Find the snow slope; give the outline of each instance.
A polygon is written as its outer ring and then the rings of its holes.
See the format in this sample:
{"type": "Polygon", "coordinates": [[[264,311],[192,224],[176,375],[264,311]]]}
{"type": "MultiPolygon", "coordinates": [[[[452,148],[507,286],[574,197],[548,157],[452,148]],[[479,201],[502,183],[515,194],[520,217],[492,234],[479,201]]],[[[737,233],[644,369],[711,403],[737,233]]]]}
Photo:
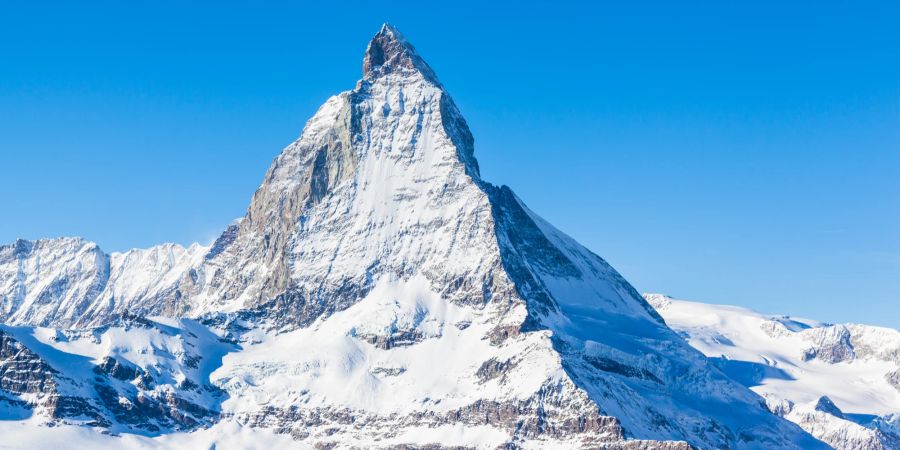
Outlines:
{"type": "Polygon", "coordinates": [[[0,246],[0,319],[7,324],[63,327],[104,323],[125,312],[136,313],[178,315],[178,302],[166,303],[167,298],[180,298],[181,294],[176,288],[183,279],[197,276],[192,269],[201,263],[209,248],[196,244],[187,248],[174,244],[164,244],[148,249],[135,249],[122,253],[106,254],[94,243],[78,238],[61,238],[32,241],[19,240],[12,244],[0,246]]]}
{"type": "Polygon", "coordinates": [[[770,408],[799,425],[817,437],[840,449],[885,448],[900,448],[900,435],[896,426],[900,412],[900,385],[895,374],[900,373],[900,330],[855,324],[830,324],[785,316],[768,316],[743,308],[677,300],[658,294],[645,294],[646,298],[660,313],[669,325],[687,338],[690,344],[714,360],[724,372],[766,398],[770,408]]]}
{"type": "Polygon", "coordinates": [[[123,317],[118,323],[87,330],[61,330],[39,327],[0,326],[0,339],[3,349],[0,353],[0,396],[8,403],[28,406],[35,413],[26,415],[35,423],[54,423],[61,418],[67,423],[104,428],[110,431],[154,435],[209,426],[217,420],[224,393],[209,383],[209,374],[219,365],[224,354],[234,349],[233,345],[221,339],[202,325],[187,319],[161,319],[151,320],[135,317],[123,317]]]}

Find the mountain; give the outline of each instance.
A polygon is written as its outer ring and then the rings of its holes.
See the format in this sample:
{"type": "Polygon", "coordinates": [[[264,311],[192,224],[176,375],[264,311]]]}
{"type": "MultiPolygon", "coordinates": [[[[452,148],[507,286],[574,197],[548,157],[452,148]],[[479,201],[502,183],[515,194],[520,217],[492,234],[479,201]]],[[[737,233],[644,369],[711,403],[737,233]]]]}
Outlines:
{"type": "Polygon", "coordinates": [[[137,313],[150,312],[172,316],[180,315],[178,299],[183,294],[177,289],[197,275],[193,269],[202,262],[209,249],[197,244],[184,248],[176,244],[165,244],[149,249],[136,249],[123,253],[106,254],[94,243],[78,238],[62,238],[33,241],[19,240],[10,245],[0,246],[0,321],[7,324],[67,327],[103,324],[126,312],[137,313]]]}
{"type": "MultiPolygon", "coordinates": [[[[536,215],[509,188],[482,181],[474,154],[474,139],[462,115],[430,67],[396,29],[385,25],[369,43],[363,62],[363,77],[353,89],[326,100],[298,137],[275,158],[243,217],[228,227],[210,247],[169,245],[110,256],[80,239],[22,241],[0,248],[0,275],[6,352],[0,362],[10,416],[28,426],[59,425],[53,433],[75,433],[67,425],[104,429],[123,436],[102,446],[266,446],[274,440],[296,446],[409,448],[413,447],[682,449],[691,448],[827,448],[796,425],[770,412],[763,398],[725,375],[717,365],[682,340],[627,281],[603,260],[536,215]],[[59,407],[62,398],[78,407],[59,407]]],[[[34,446],[60,435],[19,431],[20,440],[34,446]]]]}
{"type": "Polygon", "coordinates": [[[739,307],[706,304],[673,299],[659,294],[645,294],[646,299],[659,311],[669,325],[687,338],[690,344],[708,356],[724,372],[764,397],[772,411],[796,423],[811,434],[839,450],[880,449],[900,449],[900,330],[855,324],[830,324],[785,316],[769,316],[739,307]]]}

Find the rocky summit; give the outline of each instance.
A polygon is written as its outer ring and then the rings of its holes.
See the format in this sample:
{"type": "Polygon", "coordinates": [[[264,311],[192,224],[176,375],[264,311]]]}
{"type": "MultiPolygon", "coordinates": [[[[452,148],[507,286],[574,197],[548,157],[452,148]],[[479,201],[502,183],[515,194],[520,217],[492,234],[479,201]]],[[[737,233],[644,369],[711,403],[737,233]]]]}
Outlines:
{"type": "MultiPolygon", "coordinates": [[[[770,411],[764,399],[737,381],[670,329],[656,310],[605,261],[539,217],[509,188],[481,180],[471,131],[434,71],[396,29],[385,24],[367,46],[357,86],[328,99],[308,122],[299,138],[276,156],[243,217],[231,224],[211,246],[166,244],[150,249],[108,254],[93,243],[75,238],[15,242],[0,249],[0,426],[8,440],[33,444],[45,438],[123,448],[424,448],[805,449],[828,448],[797,425],[770,411]]],[[[832,350],[816,357],[841,357],[832,350]]]]}

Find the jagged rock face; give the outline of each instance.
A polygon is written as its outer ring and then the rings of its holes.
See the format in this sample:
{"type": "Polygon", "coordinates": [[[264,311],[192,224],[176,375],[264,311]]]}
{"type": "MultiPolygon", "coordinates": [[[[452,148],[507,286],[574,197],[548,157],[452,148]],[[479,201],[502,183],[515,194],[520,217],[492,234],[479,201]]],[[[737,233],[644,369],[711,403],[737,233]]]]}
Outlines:
{"type": "Polygon", "coordinates": [[[846,327],[838,325],[824,328],[818,328],[805,334],[806,339],[812,344],[804,353],[804,359],[808,360],[816,358],[828,363],[837,363],[854,359],[855,355],[851,341],[850,332],[846,327]]]}
{"type": "Polygon", "coordinates": [[[36,354],[9,334],[0,329],[0,387],[6,399],[29,409],[38,409],[50,418],[59,419],[66,417],[74,417],[91,426],[108,426],[111,424],[103,416],[92,402],[71,393],[65,393],[65,387],[59,384],[69,381],[57,370],[52,367],[36,354]]]}
{"type": "MultiPolygon", "coordinates": [[[[241,418],[241,422],[257,427],[272,427],[301,440],[316,440],[323,446],[346,444],[348,437],[343,435],[332,444],[327,433],[317,436],[323,429],[356,428],[350,439],[363,446],[374,441],[389,440],[398,437],[398,423],[438,429],[451,424],[462,424],[467,427],[488,427],[511,430],[516,439],[538,445],[563,444],[573,448],[666,449],[690,450],[691,446],[683,442],[670,442],[626,440],[619,422],[613,418],[590,413],[578,418],[559,414],[564,411],[582,408],[593,410],[591,402],[583,396],[572,396],[565,386],[543,386],[535,397],[513,402],[478,401],[465,407],[441,413],[429,411],[413,412],[406,416],[386,418],[351,410],[309,409],[294,407],[283,409],[265,408],[257,414],[241,418]]],[[[444,448],[437,442],[432,442],[438,448],[444,448]]]]}
{"type": "Polygon", "coordinates": [[[832,408],[821,409],[821,401],[815,405],[805,405],[795,408],[789,413],[785,417],[801,426],[815,436],[836,449],[859,450],[891,450],[900,448],[900,434],[888,433],[876,426],[870,428],[843,417],[843,413],[832,404],[832,408]]]}
{"type": "Polygon", "coordinates": [[[57,240],[41,240],[35,242],[20,240],[10,245],[0,246],[0,316],[4,323],[43,325],[72,323],[82,316],[90,303],[100,295],[109,278],[110,258],[95,245],[76,238],[64,238],[57,240]]]}
{"type": "Polygon", "coordinates": [[[2,364],[0,368],[0,389],[13,394],[32,394],[49,392],[54,389],[54,381],[53,377],[57,372],[47,365],[36,355],[7,334],[0,331],[0,360],[2,364]]]}
{"type": "Polygon", "coordinates": [[[897,388],[897,375],[900,371],[900,332],[892,329],[853,324],[828,324],[782,316],[771,317],[740,308],[675,300],[661,295],[649,294],[647,298],[673,328],[686,335],[691,344],[708,355],[730,376],[764,396],[770,411],[796,423],[812,435],[839,450],[878,449],[900,449],[900,431],[895,425],[900,407],[900,392],[897,388]]]}
{"type": "Polygon", "coordinates": [[[47,329],[18,327],[0,329],[0,390],[4,397],[20,404],[48,422],[84,425],[107,428],[116,431],[156,434],[211,425],[218,417],[218,405],[224,393],[208,383],[208,377],[201,366],[203,358],[215,358],[217,351],[201,354],[194,353],[202,347],[210,348],[210,335],[198,336],[202,328],[181,323],[182,329],[138,318],[126,317],[115,325],[82,331],[58,332],[47,329]]]}
{"type": "MultiPolygon", "coordinates": [[[[110,257],[101,291],[91,298],[63,288],[78,314],[39,315],[12,296],[11,323],[38,324],[37,317],[60,326],[107,323],[124,309],[144,314],[199,317],[206,328],[191,331],[205,336],[214,333],[242,346],[204,371],[190,371],[189,384],[173,379],[158,391],[160,363],[146,364],[94,354],[91,372],[115,389],[131,386],[138,392],[192,392],[193,386],[215,386],[224,393],[216,399],[192,394],[185,398],[202,411],[170,399],[165,403],[194,420],[183,427],[202,426],[208,412],[221,411],[222,419],[274,430],[317,445],[364,445],[377,438],[385,447],[436,444],[421,437],[457,427],[478,429],[477,446],[620,448],[714,448],[817,448],[821,443],[767,410],[762,399],[726,376],[667,327],[655,310],[606,262],[534,214],[509,188],[494,186],[480,179],[472,136],[462,116],[431,69],[396,30],[386,25],[370,43],[363,61],[363,77],[353,90],[329,98],[308,123],[300,137],[274,160],[243,218],[232,224],[210,248],[151,250],[110,257]]],[[[109,404],[113,392],[98,391],[98,410],[110,412],[113,423],[131,423],[109,404]]],[[[160,429],[175,427],[148,413],[160,429]]],[[[12,269],[2,266],[5,279],[16,280],[12,269]]],[[[23,259],[8,255],[9,267],[23,259]]]]}
{"type": "Polygon", "coordinates": [[[886,381],[892,386],[900,393],[900,369],[898,369],[887,373],[885,376],[886,381]]]}
{"type": "MultiPolygon", "coordinates": [[[[491,204],[459,158],[453,137],[446,132],[442,110],[456,110],[442,89],[430,83],[417,72],[409,73],[397,70],[376,79],[364,79],[355,90],[329,99],[308,123],[300,139],[286,149],[273,164],[256,194],[233,242],[210,262],[205,271],[212,284],[197,304],[199,310],[251,308],[270,301],[287,306],[291,317],[279,317],[304,326],[319,316],[343,309],[364,296],[375,278],[387,274],[402,276],[425,272],[436,285],[451,286],[454,280],[474,281],[474,285],[458,286],[460,300],[482,302],[480,293],[485,280],[501,266],[491,220],[491,204]]],[[[387,55],[393,64],[410,57],[387,55]]]]}

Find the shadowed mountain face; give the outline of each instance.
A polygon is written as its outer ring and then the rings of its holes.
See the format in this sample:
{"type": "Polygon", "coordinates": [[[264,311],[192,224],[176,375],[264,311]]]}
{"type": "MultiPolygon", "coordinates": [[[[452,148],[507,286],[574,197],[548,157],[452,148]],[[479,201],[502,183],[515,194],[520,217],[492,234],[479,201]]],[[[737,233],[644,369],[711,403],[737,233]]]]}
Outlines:
{"type": "MultiPolygon", "coordinates": [[[[440,434],[461,427],[479,432],[460,435],[461,445],[488,448],[511,444],[524,447],[659,448],[813,448],[822,445],[794,425],[768,412],[763,399],[729,378],[675,334],[624,278],[605,262],[532,212],[510,189],[481,181],[469,127],[434,73],[398,31],[386,24],[367,46],[362,78],[353,89],[328,99],[307,124],[299,138],[276,157],[243,218],[232,224],[210,248],[167,246],[107,256],[93,244],[71,239],[22,242],[0,248],[0,305],[7,324],[86,328],[104,325],[123,313],[196,318],[206,331],[236,344],[209,371],[190,372],[192,382],[217,395],[200,402],[227,421],[289,435],[301,442],[324,445],[438,445],[440,434]]],[[[168,362],[123,359],[109,362],[95,355],[86,357],[109,376],[134,375],[168,362]]],[[[110,423],[121,423],[115,414],[105,414],[102,400],[98,407],[110,423]]]]}

